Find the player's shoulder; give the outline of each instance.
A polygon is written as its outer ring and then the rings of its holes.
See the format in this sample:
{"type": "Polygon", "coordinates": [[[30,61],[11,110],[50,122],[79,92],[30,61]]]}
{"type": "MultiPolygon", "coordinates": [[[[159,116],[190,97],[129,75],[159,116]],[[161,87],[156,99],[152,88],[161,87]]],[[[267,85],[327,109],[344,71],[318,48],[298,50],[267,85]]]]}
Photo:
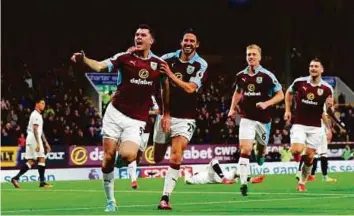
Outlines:
{"type": "Polygon", "coordinates": [[[114,60],[122,57],[126,57],[131,56],[131,53],[127,52],[118,52],[120,53],[115,53],[117,54],[113,55],[111,59],[113,59],[114,60]]]}
{"type": "Polygon", "coordinates": [[[194,62],[195,62],[199,63],[201,67],[206,67],[204,68],[208,67],[208,64],[206,60],[199,56],[200,55],[196,53],[194,57],[193,56],[194,62]]]}
{"type": "Polygon", "coordinates": [[[181,51],[179,50],[173,52],[167,53],[161,56],[161,59],[165,60],[166,61],[167,61],[174,58],[178,58],[179,55],[181,51]]]}
{"type": "Polygon", "coordinates": [[[38,111],[34,110],[33,110],[30,116],[30,118],[35,118],[42,117],[42,116],[38,111]]]}
{"type": "Polygon", "coordinates": [[[160,57],[151,52],[150,54],[150,58],[151,60],[155,60],[159,62],[164,62],[164,58],[163,60],[162,57],[160,57]]]}
{"type": "Polygon", "coordinates": [[[258,69],[260,73],[271,78],[271,79],[275,79],[276,78],[274,74],[274,73],[267,69],[261,66],[260,67],[259,69],[258,69]]]}
{"type": "Polygon", "coordinates": [[[333,87],[326,81],[322,79],[321,82],[322,85],[324,89],[328,89],[329,91],[333,92],[333,87]]]}
{"type": "Polygon", "coordinates": [[[299,77],[294,80],[293,83],[304,82],[308,82],[309,78],[310,77],[307,76],[303,77],[299,77]]]}

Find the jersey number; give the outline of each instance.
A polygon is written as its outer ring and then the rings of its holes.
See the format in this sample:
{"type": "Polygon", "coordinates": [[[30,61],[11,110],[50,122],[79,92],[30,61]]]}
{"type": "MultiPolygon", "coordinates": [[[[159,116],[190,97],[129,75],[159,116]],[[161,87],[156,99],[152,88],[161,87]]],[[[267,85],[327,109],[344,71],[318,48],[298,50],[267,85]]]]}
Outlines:
{"type": "Polygon", "coordinates": [[[266,133],[263,133],[261,138],[262,138],[263,141],[267,140],[266,139],[266,133]]]}
{"type": "Polygon", "coordinates": [[[144,128],[142,127],[139,128],[140,130],[139,136],[143,136],[142,135],[144,131],[144,128]]]}
{"type": "Polygon", "coordinates": [[[189,123],[187,123],[188,127],[189,125],[188,132],[192,133],[195,129],[195,126],[193,124],[189,123]]]}

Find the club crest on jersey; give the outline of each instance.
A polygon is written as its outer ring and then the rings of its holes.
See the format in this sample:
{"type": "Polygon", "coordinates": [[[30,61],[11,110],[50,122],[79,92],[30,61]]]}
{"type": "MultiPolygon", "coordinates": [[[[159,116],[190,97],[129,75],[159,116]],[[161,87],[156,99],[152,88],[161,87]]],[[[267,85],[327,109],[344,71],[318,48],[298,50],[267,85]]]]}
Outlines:
{"type": "Polygon", "coordinates": [[[174,74],[178,79],[183,80],[183,76],[182,73],[178,72],[174,74]]]}
{"type": "Polygon", "coordinates": [[[307,99],[311,101],[315,98],[315,95],[312,93],[308,93],[307,95],[307,99]]]}
{"type": "Polygon", "coordinates": [[[251,92],[255,91],[255,85],[253,84],[249,84],[247,87],[247,89],[251,92]]]}
{"type": "Polygon", "coordinates": [[[319,89],[318,88],[317,93],[319,96],[323,95],[323,91],[324,93],[323,89],[319,89]]]}
{"type": "Polygon", "coordinates": [[[258,84],[262,83],[263,79],[263,77],[258,77],[257,76],[256,81],[258,84]]]}
{"type": "Polygon", "coordinates": [[[187,65],[189,66],[187,67],[186,71],[188,74],[192,74],[194,72],[195,68],[194,66],[187,65]]]}
{"type": "Polygon", "coordinates": [[[150,65],[153,70],[156,70],[157,68],[157,64],[158,66],[157,62],[151,62],[150,65]]]}
{"type": "Polygon", "coordinates": [[[149,71],[145,69],[141,69],[138,74],[140,78],[144,79],[148,78],[149,74],[149,71]]]}

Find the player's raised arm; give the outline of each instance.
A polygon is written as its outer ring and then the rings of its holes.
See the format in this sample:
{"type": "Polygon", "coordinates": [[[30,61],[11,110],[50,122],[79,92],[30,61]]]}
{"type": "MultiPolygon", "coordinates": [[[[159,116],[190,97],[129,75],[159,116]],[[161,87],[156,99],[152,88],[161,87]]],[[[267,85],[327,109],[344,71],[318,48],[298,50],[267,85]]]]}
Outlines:
{"type": "Polygon", "coordinates": [[[108,67],[107,63],[104,61],[99,61],[88,58],[85,54],[84,51],[79,51],[81,52],[74,53],[72,57],[71,58],[72,61],[76,63],[83,63],[89,67],[93,70],[97,72],[100,72],[107,71],[108,67]]]}

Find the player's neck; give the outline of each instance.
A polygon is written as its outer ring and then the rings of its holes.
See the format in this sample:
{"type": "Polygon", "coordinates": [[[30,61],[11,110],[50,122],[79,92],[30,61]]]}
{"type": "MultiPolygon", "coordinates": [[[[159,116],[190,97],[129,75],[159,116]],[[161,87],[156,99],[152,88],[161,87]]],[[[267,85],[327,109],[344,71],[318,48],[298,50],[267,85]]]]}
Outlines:
{"type": "Polygon", "coordinates": [[[180,60],[183,62],[187,62],[191,59],[193,58],[196,53],[195,51],[193,52],[192,53],[188,55],[183,52],[181,52],[180,60]]]}
{"type": "Polygon", "coordinates": [[[146,59],[149,57],[150,49],[146,50],[144,50],[140,52],[137,52],[135,53],[139,58],[146,59]]]}
{"type": "Polygon", "coordinates": [[[310,82],[316,85],[320,83],[321,79],[321,76],[316,76],[318,77],[311,77],[310,82]]]}
{"type": "Polygon", "coordinates": [[[40,109],[36,107],[35,110],[39,113],[41,113],[40,109]]]}
{"type": "Polygon", "coordinates": [[[248,70],[249,74],[253,75],[254,74],[256,73],[256,69],[260,67],[259,63],[258,65],[252,65],[254,66],[249,65],[249,69],[248,70]]]}

